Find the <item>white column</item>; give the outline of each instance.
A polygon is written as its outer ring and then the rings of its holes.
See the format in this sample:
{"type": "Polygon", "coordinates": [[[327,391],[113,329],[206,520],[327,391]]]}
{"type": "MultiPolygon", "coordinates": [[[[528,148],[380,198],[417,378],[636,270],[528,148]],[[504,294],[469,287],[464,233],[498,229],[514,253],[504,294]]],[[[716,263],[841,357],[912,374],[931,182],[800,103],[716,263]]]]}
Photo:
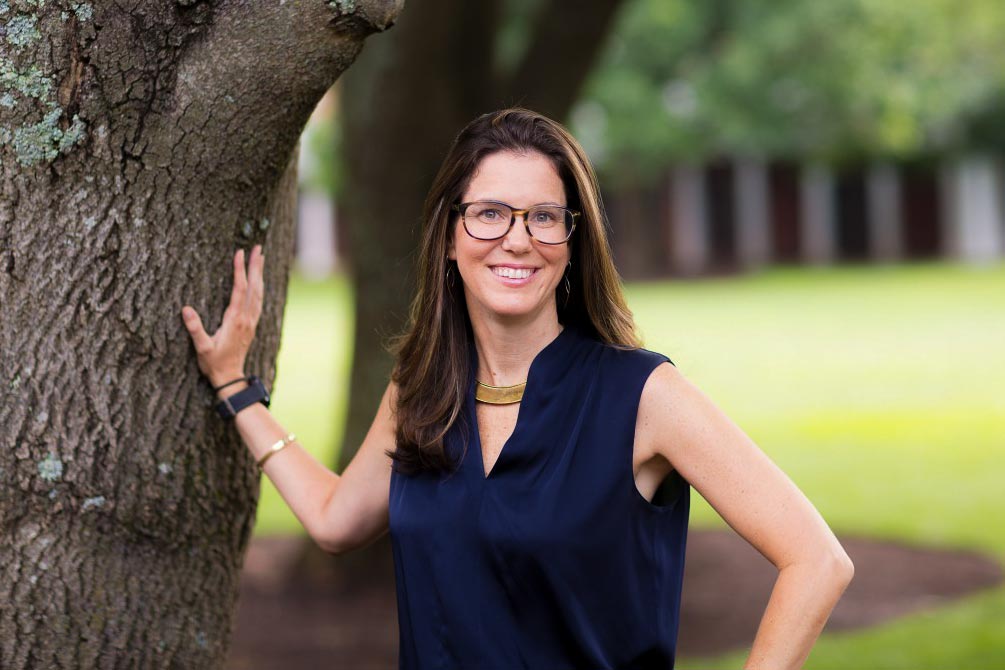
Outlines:
{"type": "Polygon", "coordinates": [[[897,168],[890,163],[874,163],[868,168],[866,185],[867,191],[867,219],[869,242],[869,255],[874,261],[894,261],[902,258],[904,251],[904,233],[902,219],[900,178],[897,168]]]}
{"type": "Polygon", "coordinates": [[[671,189],[672,217],[670,233],[670,253],[673,270],[686,275],[698,274],[706,268],[710,251],[708,237],[708,215],[705,188],[705,177],[703,167],[680,165],[671,169],[671,189]]]}
{"type": "Polygon", "coordinates": [[[998,171],[993,160],[985,156],[974,155],[965,157],[945,166],[940,173],[940,188],[943,201],[943,230],[947,253],[958,260],[969,263],[980,264],[995,262],[1005,256],[1005,238],[1002,196],[998,188],[998,171]]]}
{"type": "Polygon", "coordinates": [[[767,166],[762,159],[747,157],[736,160],[734,164],[734,194],[737,258],[743,267],[750,269],[763,265],[771,261],[772,231],[770,226],[768,177],[767,166]]]}
{"type": "Polygon", "coordinates": [[[833,173],[828,167],[818,164],[803,166],[800,177],[800,237],[801,257],[804,262],[811,264],[826,264],[835,261],[837,243],[834,195],[835,190],[833,173]]]}
{"type": "Polygon", "coordinates": [[[298,199],[297,250],[296,262],[299,268],[306,276],[318,279],[326,277],[334,270],[336,263],[336,248],[334,224],[334,210],[332,202],[325,193],[301,192],[298,199]]]}
{"type": "Polygon", "coordinates": [[[945,257],[957,258],[958,254],[956,235],[956,222],[958,217],[957,166],[953,161],[945,161],[940,163],[937,174],[937,180],[939,207],[939,233],[941,247],[940,254],[945,257]]]}

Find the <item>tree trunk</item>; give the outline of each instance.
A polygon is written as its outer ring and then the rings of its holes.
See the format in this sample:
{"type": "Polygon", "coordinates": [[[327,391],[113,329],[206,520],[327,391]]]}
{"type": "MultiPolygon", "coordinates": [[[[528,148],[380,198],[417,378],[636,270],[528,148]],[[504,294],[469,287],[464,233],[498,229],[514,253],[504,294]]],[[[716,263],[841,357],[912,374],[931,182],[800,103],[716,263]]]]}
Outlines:
{"type": "Polygon", "coordinates": [[[211,332],[218,326],[229,297],[233,249],[263,243],[267,256],[264,312],[246,366],[271,388],[294,240],[297,137],[323,91],[356,59],[366,35],[389,26],[400,9],[400,0],[264,2],[165,0],[138,3],[10,0],[0,3],[0,421],[0,668],[216,668],[224,664],[241,564],[253,521],[260,477],[232,425],[222,422],[212,410],[213,393],[201,375],[179,312],[183,303],[193,304],[211,332]]]}

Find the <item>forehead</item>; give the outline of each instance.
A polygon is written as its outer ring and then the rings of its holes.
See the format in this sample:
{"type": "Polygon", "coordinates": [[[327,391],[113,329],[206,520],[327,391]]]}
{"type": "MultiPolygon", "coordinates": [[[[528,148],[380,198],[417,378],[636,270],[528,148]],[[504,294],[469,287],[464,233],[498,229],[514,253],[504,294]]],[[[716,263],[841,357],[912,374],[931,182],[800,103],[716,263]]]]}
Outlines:
{"type": "Polygon", "coordinates": [[[518,153],[506,151],[491,154],[482,158],[461,201],[488,200],[499,200],[518,207],[524,207],[541,203],[566,204],[566,197],[563,183],[553,163],[549,158],[538,152],[518,153]]]}

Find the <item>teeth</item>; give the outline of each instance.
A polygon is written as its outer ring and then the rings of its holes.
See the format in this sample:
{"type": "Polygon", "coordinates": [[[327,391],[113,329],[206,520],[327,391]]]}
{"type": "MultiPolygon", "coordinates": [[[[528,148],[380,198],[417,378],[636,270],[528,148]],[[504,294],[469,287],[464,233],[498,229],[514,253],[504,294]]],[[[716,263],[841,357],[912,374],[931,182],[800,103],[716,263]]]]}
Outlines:
{"type": "Polygon", "coordinates": [[[493,267],[492,269],[493,273],[503,277],[521,279],[527,278],[533,274],[534,270],[529,268],[519,269],[504,267],[493,267]]]}

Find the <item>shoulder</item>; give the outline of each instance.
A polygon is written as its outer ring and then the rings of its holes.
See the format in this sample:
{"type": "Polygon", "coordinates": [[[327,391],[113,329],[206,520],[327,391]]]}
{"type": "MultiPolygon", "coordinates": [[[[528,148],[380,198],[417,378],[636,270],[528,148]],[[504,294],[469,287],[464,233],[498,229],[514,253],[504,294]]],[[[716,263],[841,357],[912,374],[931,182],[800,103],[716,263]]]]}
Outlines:
{"type": "Polygon", "coordinates": [[[643,385],[654,369],[665,363],[674,365],[672,360],[663,353],[640,347],[630,347],[603,342],[593,334],[588,335],[580,331],[574,331],[575,353],[572,358],[576,367],[594,370],[599,373],[609,387],[616,387],[621,392],[637,397],[643,385]]]}
{"type": "Polygon", "coordinates": [[[604,361],[609,369],[630,372],[635,376],[642,375],[644,381],[654,369],[666,362],[673,366],[673,362],[669,357],[662,353],[643,348],[631,348],[602,343],[595,340],[595,346],[600,350],[600,359],[604,361]]]}
{"type": "Polygon", "coordinates": [[[637,439],[648,449],[665,457],[681,470],[684,459],[697,463],[722,461],[739,440],[744,439],[740,430],[706,393],[690,380],[675,366],[664,364],[657,367],[647,380],[640,398],[636,429],[637,439]]]}
{"type": "Polygon", "coordinates": [[[654,367],[644,384],[639,402],[636,429],[637,442],[651,451],[660,452],[662,443],[673,440],[673,436],[681,429],[681,422],[687,420],[688,406],[694,407],[695,398],[700,392],[669,359],[654,367]]]}
{"type": "Polygon", "coordinates": [[[690,384],[683,374],[669,359],[665,358],[660,360],[646,380],[640,401],[640,412],[644,410],[650,410],[667,407],[672,401],[675,395],[681,392],[685,386],[690,384]]]}

